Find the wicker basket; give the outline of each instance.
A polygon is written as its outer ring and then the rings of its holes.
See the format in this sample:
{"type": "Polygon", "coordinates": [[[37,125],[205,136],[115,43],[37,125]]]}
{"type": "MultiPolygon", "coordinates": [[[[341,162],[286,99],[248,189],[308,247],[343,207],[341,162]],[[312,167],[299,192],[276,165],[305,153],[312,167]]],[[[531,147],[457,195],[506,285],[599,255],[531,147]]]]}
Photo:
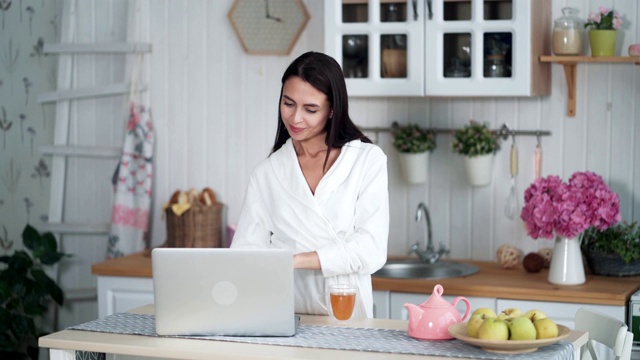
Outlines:
{"type": "Polygon", "coordinates": [[[592,251],[583,251],[589,267],[591,271],[594,275],[599,275],[615,277],[635,276],[640,275],[640,259],[626,264],[618,254],[610,254],[602,252],[592,251]]]}
{"type": "Polygon", "coordinates": [[[222,246],[223,228],[223,216],[224,204],[218,203],[208,206],[197,203],[188,210],[179,216],[174,213],[169,206],[166,210],[167,240],[164,247],[180,247],[184,248],[203,247],[218,248],[222,246]]]}

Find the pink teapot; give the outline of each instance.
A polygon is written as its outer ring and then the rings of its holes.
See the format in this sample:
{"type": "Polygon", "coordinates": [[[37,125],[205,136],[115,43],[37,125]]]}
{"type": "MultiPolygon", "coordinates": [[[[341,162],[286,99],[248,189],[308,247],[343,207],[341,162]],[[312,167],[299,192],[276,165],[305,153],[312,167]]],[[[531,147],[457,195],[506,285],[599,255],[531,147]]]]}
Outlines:
{"type": "Polygon", "coordinates": [[[423,303],[418,306],[406,302],[404,306],[408,309],[409,317],[408,335],[415,338],[430,340],[441,340],[454,338],[447,332],[450,326],[463,321],[468,317],[471,309],[469,301],[463,297],[456,297],[451,304],[442,298],[443,288],[439,283],[434,288],[432,295],[423,303]],[[466,305],[466,310],[464,316],[461,316],[455,304],[462,300],[466,305]]]}

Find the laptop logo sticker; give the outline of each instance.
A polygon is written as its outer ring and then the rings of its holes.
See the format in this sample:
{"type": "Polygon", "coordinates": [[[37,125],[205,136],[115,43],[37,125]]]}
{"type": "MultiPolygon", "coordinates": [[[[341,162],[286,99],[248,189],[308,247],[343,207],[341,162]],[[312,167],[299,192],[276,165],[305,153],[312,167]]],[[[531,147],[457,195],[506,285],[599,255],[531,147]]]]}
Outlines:
{"type": "Polygon", "coordinates": [[[235,285],[228,281],[220,281],[214,285],[211,291],[211,295],[213,299],[217,304],[222,305],[230,305],[234,303],[237,299],[238,291],[235,285]]]}

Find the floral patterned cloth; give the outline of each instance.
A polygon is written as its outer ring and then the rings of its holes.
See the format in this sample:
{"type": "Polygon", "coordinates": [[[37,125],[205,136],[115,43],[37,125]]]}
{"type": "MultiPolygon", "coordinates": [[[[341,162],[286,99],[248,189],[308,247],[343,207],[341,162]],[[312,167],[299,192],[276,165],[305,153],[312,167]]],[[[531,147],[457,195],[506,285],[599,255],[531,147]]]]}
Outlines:
{"type": "Polygon", "coordinates": [[[117,167],[112,180],[115,193],[115,198],[112,212],[111,229],[108,243],[107,258],[115,258],[143,250],[147,247],[152,187],[152,163],[153,157],[154,135],[150,110],[141,105],[131,102],[130,116],[121,159],[117,167]]]}

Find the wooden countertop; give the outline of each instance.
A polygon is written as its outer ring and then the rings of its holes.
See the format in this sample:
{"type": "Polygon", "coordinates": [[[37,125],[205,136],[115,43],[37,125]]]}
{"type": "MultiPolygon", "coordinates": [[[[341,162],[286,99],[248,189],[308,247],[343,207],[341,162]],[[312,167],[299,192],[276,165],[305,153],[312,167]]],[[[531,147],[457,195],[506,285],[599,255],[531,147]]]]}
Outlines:
{"type": "Polygon", "coordinates": [[[92,265],[92,274],[100,276],[115,276],[138,277],[152,277],[152,265],[150,251],[145,251],[114,259],[108,260],[98,263],[92,265]]]}
{"type": "Polygon", "coordinates": [[[496,262],[460,260],[462,262],[473,264],[479,267],[479,272],[470,276],[432,280],[420,279],[405,279],[401,280],[373,277],[373,286],[374,290],[431,294],[435,285],[440,283],[444,288],[447,295],[473,296],[520,300],[529,300],[553,302],[582,303],[604,305],[627,306],[629,299],[640,287],[640,277],[609,277],[586,274],[586,284],[566,286],[555,285],[548,282],[548,269],[544,269],[538,273],[528,273],[521,267],[510,269],[504,269],[496,262]]]}
{"type": "MultiPolygon", "coordinates": [[[[561,286],[552,284],[547,281],[548,270],[544,269],[538,273],[528,273],[521,267],[513,269],[502,269],[497,262],[460,260],[480,267],[480,272],[469,276],[434,280],[422,279],[392,279],[373,277],[373,290],[431,294],[435,285],[440,284],[444,287],[447,295],[472,296],[519,300],[530,300],[554,302],[581,303],[604,305],[627,306],[630,296],[640,288],[640,276],[623,278],[596,276],[587,273],[585,285],[561,286]]],[[[102,276],[117,276],[152,277],[151,264],[151,257],[146,253],[138,253],[99,263],[92,265],[92,274],[102,276]]]]}

